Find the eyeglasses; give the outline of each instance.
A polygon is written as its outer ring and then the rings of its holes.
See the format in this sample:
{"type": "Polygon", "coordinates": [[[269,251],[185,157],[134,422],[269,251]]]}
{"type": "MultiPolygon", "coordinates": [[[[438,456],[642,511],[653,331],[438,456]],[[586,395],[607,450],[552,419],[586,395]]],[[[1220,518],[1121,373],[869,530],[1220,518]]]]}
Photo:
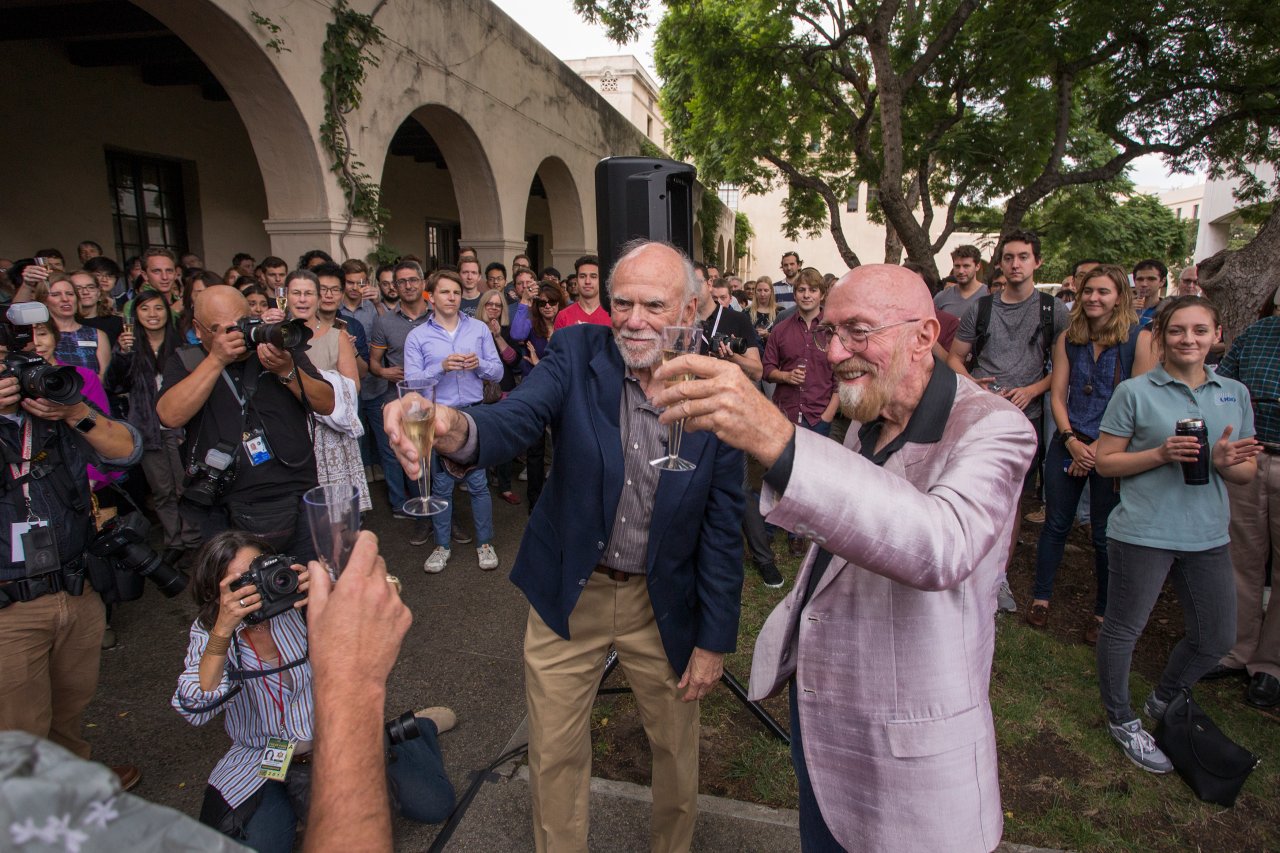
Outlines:
{"type": "Polygon", "coordinates": [[[394,284],[399,287],[418,284],[422,282],[422,278],[415,276],[416,277],[402,278],[398,278],[394,280],[394,284]]]}
{"type": "Polygon", "coordinates": [[[844,324],[819,324],[811,331],[814,344],[822,351],[827,353],[833,337],[838,337],[843,347],[852,354],[865,348],[871,335],[878,333],[887,329],[919,321],[919,317],[907,320],[871,328],[863,326],[851,326],[844,324]]]}
{"type": "Polygon", "coordinates": [[[339,287],[321,287],[319,291],[321,294],[328,295],[339,295],[343,292],[343,288],[339,287]]]}

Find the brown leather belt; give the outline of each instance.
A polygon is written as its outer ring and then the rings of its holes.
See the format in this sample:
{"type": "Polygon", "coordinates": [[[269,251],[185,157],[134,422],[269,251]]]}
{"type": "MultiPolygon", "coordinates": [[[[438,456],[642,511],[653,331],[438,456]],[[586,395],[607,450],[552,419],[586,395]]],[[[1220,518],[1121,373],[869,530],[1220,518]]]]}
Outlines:
{"type": "Polygon", "coordinates": [[[599,564],[594,567],[593,571],[608,577],[616,582],[625,582],[636,575],[628,573],[600,564],[599,564]]]}
{"type": "Polygon", "coordinates": [[[291,763],[299,765],[310,765],[312,762],[313,756],[312,752],[292,756],[291,763]]]}
{"type": "Polygon", "coordinates": [[[1269,455],[1280,455],[1280,444],[1278,444],[1267,442],[1260,442],[1265,453],[1269,455]]]}

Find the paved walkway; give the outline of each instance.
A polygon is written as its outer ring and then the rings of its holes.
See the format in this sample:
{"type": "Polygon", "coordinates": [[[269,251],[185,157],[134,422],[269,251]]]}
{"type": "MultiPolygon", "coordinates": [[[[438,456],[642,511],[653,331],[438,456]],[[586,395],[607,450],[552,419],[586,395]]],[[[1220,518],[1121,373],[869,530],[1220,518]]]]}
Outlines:
{"type": "MultiPolygon", "coordinates": [[[[374,500],[380,508],[367,516],[365,526],[379,535],[390,569],[404,580],[404,597],[414,613],[414,621],[389,684],[386,716],[441,703],[457,711],[460,725],[441,739],[447,769],[460,797],[477,773],[519,740],[525,714],[521,651],[528,604],[506,577],[527,518],[527,508],[495,500],[495,545],[502,565],[497,572],[479,571],[474,545],[454,545],[451,564],[439,575],[426,576],[420,568],[432,546],[412,547],[407,543],[412,523],[391,519],[381,484],[374,484],[374,500]]],[[[195,607],[187,594],[167,600],[148,584],[145,598],[118,608],[113,620],[119,640],[117,648],[104,652],[100,688],[84,719],[95,759],[108,764],[133,763],[142,768],[142,781],[133,793],[192,815],[198,815],[208,774],[229,743],[219,720],[196,730],[168,706],[182,663],[195,607]]],[[[448,843],[447,850],[495,852],[533,849],[526,770],[512,762],[487,779],[448,843]]],[[[799,849],[796,813],[703,796],[694,849],[709,851],[766,851],[780,853],[799,849]]],[[[591,850],[606,853],[648,850],[648,788],[593,779],[591,850]]],[[[440,829],[396,819],[396,849],[404,851],[426,851],[440,829]]]]}

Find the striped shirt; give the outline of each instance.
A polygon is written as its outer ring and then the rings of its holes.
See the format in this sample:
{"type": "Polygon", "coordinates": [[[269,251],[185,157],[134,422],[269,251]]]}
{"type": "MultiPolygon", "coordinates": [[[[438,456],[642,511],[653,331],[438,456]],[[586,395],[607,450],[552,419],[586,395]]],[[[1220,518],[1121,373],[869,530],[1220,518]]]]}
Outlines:
{"type": "Polygon", "coordinates": [[[648,463],[666,454],[666,429],[658,423],[658,410],[647,399],[637,379],[628,373],[624,381],[619,414],[624,461],[624,484],[602,564],[630,574],[644,574],[646,569],[650,518],[661,471],[648,463]]]}
{"type": "MultiPolygon", "coordinates": [[[[193,623],[184,669],[170,704],[193,725],[203,725],[225,710],[225,728],[233,743],[212,771],[209,782],[232,808],[240,807],[266,780],[257,774],[268,739],[278,737],[304,742],[313,740],[312,670],[309,662],[275,675],[243,680],[243,690],[228,702],[214,709],[198,713],[184,710],[182,706],[203,707],[225,695],[232,686],[225,670],[220,684],[211,692],[202,691],[199,684],[199,664],[210,634],[197,623],[193,623]],[[276,704],[282,697],[285,712],[282,724],[280,707],[276,704]]],[[[281,660],[265,662],[254,652],[243,624],[238,629],[228,654],[228,664],[246,671],[270,669],[307,657],[307,637],[305,621],[297,610],[289,610],[268,621],[281,660]]]]}
{"type": "Polygon", "coordinates": [[[1248,387],[1254,409],[1257,438],[1264,443],[1280,446],[1280,317],[1268,317],[1255,322],[1236,338],[1230,349],[1216,368],[1218,375],[1234,379],[1248,387]]]}

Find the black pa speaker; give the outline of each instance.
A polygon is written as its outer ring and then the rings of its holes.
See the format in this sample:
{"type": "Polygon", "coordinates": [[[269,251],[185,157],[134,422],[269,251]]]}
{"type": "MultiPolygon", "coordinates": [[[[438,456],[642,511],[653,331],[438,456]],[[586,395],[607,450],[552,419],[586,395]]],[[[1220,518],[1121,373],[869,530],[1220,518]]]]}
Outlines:
{"type": "Polygon", "coordinates": [[[637,157],[612,157],[599,161],[595,173],[597,222],[597,249],[600,259],[602,276],[608,275],[619,255],[619,248],[628,241],[638,238],[667,241],[684,251],[690,258],[694,257],[693,230],[693,195],[696,169],[691,165],[671,160],[637,157]]]}

